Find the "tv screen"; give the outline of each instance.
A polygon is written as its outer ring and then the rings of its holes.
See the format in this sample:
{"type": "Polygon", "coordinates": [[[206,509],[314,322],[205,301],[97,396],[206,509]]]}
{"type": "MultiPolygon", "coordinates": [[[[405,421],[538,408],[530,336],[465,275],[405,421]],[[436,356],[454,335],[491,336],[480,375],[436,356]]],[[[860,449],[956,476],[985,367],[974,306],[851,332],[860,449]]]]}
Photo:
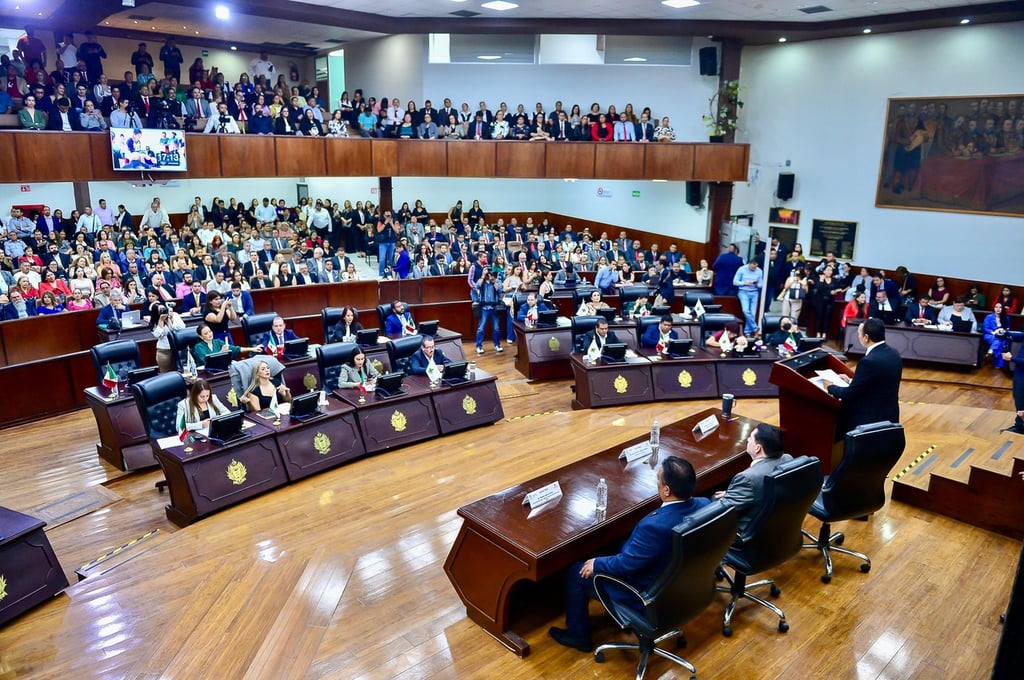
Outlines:
{"type": "Polygon", "coordinates": [[[118,171],[145,172],[150,171],[164,171],[183,172],[187,171],[186,141],[182,130],[152,129],[110,128],[110,136],[113,170],[118,171]]]}

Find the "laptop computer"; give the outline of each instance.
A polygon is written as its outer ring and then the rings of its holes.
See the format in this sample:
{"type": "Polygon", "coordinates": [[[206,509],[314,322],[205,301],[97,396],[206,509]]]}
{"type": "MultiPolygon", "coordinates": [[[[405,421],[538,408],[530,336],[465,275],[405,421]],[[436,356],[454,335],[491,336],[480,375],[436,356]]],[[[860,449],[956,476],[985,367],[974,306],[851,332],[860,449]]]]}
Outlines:
{"type": "Polygon", "coordinates": [[[461,362],[452,362],[445,365],[442,377],[442,383],[446,385],[451,385],[460,384],[467,381],[466,375],[468,362],[463,361],[461,362]]]}
{"type": "Polygon", "coordinates": [[[317,390],[292,398],[291,407],[289,414],[290,418],[301,422],[305,422],[324,415],[324,412],[319,410],[319,402],[320,394],[317,390]]]}
{"type": "Polygon", "coordinates": [[[619,363],[624,361],[627,348],[627,345],[623,343],[610,343],[603,346],[601,360],[607,363],[619,363]]]}
{"type": "Polygon", "coordinates": [[[232,357],[230,349],[219,352],[206,355],[204,370],[210,373],[221,373],[227,371],[231,363],[232,357]]]}
{"type": "Polygon", "coordinates": [[[668,341],[667,354],[674,358],[689,358],[693,355],[690,354],[693,344],[693,340],[689,338],[683,339],[672,339],[668,341]]]}
{"type": "Polygon", "coordinates": [[[373,328],[369,329],[364,329],[356,332],[356,343],[362,348],[368,348],[376,346],[378,344],[379,332],[379,328],[373,328]]]}
{"type": "Polygon", "coordinates": [[[596,310],[596,314],[606,319],[607,321],[612,322],[617,314],[617,309],[610,307],[605,308],[601,308],[596,310]]]}
{"type": "Polygon", "coordinates": [[[437,335],[439,327],[439,320],[432,320],[430,321],[424,321],[419,323],[418,326],[417,331],[419,335],[424,336],[433,337],[437,335]]]}
{"type": "Polygon", "coordinates": [[[152,367],[147,367],[130,370],[127,375],[128,379],[128,385],[134,385],[155,376],[159,374],[159,367],[154,366],[152,367]]]}
{"type": "Polygon", "coordinates": [[[304,358],[308,356],[308,338],[301,338],[293,340],[289,340],[285,342],[284,347],[283,354],[285,358],[294,359],[304,358]]]}
{"type": "Polygon", "coordinates": [[[558,316],[558,310],[542,310],[538,312],[537,327],[548,327],[556,325],[558,316]]]}
{"type": "Polygon", "coordinates": [[[121,316],[121,321],[122,327],[126,329],[140,326],[142,325],[141,316],[141,311],[137,310],[131,310],[124,312],[121,316]]]}
{"type": "Polygon", "coordinates": [[[380,399],[388,399],[405,393],[401,386],[404,378],[404,373],[400,372],[394,372],[382,375],[378,378],[375,391],[375,396],[380,399]]]}
{"type": "Polygon", "coordinates": [[[243,432],[242,428],[244,413],[241,411],[236,411],[226,415],[213,418],[211,418],[208,438],[211,442],[222,445],[229,443],[248,436],[248,433],[243,432]]]}
{"type": "Polygon", "coordinates": [[[797,352],[801,353],[820,348],[824,342],[825,338],[819,338],[801,337],[798,342],[797,352]]]}

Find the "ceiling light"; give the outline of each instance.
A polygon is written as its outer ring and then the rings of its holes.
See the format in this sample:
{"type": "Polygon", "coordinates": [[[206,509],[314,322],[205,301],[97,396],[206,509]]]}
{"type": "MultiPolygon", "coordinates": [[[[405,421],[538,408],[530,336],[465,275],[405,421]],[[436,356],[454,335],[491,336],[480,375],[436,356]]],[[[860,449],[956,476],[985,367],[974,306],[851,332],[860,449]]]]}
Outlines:
{"type": "Polygon", "coordinates": [[[237,51],[237,46],[233,45],[231,45],[230,48],[231,51],[237,51]]]}
{"type": "Polygon", "coordinates": [[[662,4],[672,8],[682,8],[696,6],[701,3],[696,0],[662,0],[662,4]]]}
{"type": "Polygon", "coordinates": [[[138,20],[134,20],[133,23],[133,24],[137,25],[139,22],[138,20]]]}
{"type": "Polygon", "coordinates": [[[198,35],[201,33],[197,30],[193,32],[196,34],[194,35],[198,35]]]}
{"type": "Polygon", "coordinates": [[[502,59],[500,55],[479,55],[477,58],[481,60],[485,60],[489,61],[502,59]]]}
{"type": "Polygon", "coordinates": [[[783,36],[784,37],[780,37],[778,40],[779,43],[783,43],[787,42],[787,38],[783,36]]]}
{"type": "Polygon", "coordinates": [[[217,5],[215,8],[215,15],[217,19],[224,20],[228,20],[230,17],[230,10],[227,6],[223,5],[217,5]]]}
{"type": "Polygon", "coordinates": [[[103,22],[106,24],[104,25],[110,25],[110,22],[108,21],[103,22]]]}
{"type": "Polygon", "coordinates": [[[628,57],[630,58],[626,58],[622,61],[627,62],[646,62],[647,60],[646,58],[640,57],[628,57]]]}
{"type": "Polygon", "coordinates": [[[968,17],[964,17],[960,22],[961,25],[965,25],[971,23],[971,19],[968,17]]]}
{"type": "Polygon", "coordinates": [[[864,28],[862,32],[865,34],[869,34],[872,33],[872,29],[869,27],[865,28],[864,28]]]}
{"type": "Polygon", "coordinates": [[[492,0],[492,1],[483,3],[481,6],[487,9],[491,9],[497,11],[505,11],[517,8],[519,5],[515,3],[504,0],[492,0]]]}
{"type": "Polygon", "coordinates": [[[43,13],[41,12],[37,12],[37,16],[42,17],[43,15],[43,13]]]}

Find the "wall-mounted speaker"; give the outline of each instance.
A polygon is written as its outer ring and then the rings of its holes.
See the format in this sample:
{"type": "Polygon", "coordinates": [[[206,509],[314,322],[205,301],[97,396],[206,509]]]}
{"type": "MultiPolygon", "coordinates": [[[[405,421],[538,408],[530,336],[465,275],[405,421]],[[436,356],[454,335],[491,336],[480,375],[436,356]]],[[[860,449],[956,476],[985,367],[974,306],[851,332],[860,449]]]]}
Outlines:
{"type": "Polygon", "coordinates": [[[700,75],[705,76],[715,76],[719,75],[718,70],[717,48],[712,46],[700,48],[699,53],[699,65],[700,75]]]}
{"type": "Polygon", "coordinates": [[[778,179],[776,195],[779,200],[785,201],[791,199],[793,196],[794,191],[795,173],[780,173],[778,179]]]}
{"type": "Polygon", "coordinates": [[[700,207],[702,204],[702,186],[701,182],[691,181],[686,181],[686,201],[689,206],[700,207]]]}

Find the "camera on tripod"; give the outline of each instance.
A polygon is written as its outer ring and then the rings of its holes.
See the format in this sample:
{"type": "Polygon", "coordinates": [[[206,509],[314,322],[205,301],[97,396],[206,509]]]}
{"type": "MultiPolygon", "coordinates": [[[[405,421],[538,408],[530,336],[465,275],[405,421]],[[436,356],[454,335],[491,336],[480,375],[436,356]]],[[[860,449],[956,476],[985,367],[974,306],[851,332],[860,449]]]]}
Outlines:
{"type": "Polygon", "coordinates": [[[218,133],[227,133],[227,124],[231,121],[231,117],[225,113],[220,113],[218,120],[219,123],[218,128],[218,133]]]}

